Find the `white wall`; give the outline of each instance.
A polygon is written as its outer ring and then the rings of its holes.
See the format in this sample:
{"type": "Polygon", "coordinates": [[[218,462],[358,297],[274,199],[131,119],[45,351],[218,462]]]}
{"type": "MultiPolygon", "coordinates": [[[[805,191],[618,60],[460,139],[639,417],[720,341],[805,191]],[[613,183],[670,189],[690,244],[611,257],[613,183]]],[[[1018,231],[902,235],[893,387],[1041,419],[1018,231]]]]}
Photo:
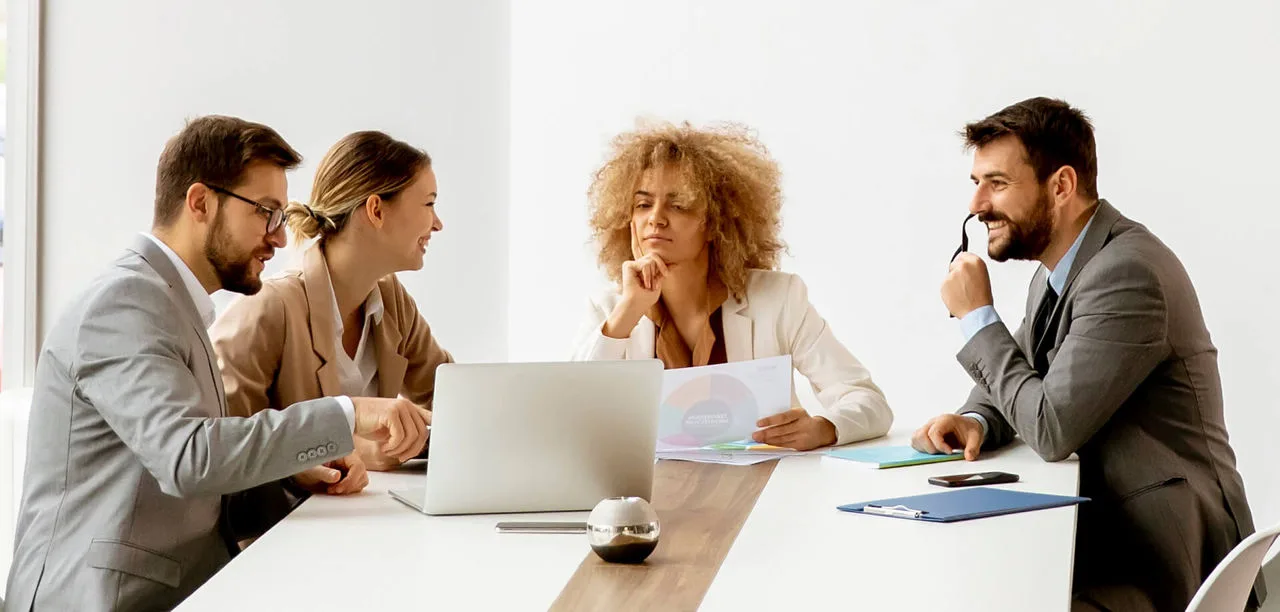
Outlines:
{"type": "MultiPolygon", "coordinates": [[[[1059,96],[1086,110],[1096,122],[1102,194],[1126,214],[1146,224],[1179,254],[1195,282],[1221,357],[1228,426],[1256,516],[1262,525],[1280,522],[1280,456],[1272,442],[1279,427],[1275,382],[1280,371],[1277,275],[1267,271],[1280,225],[1280,206],[1273,185],[1279,163],[1280,120],[1274,103],[1280,90],[1280,10],[1274,2],[1181,4],[1085,1],[1063,5],[1017,2],[830,3],[826,2],[656,1],[639,8],[586,0],[555,5],[516,3],[512,7],[510,354],[516,361],[563,357],[584,309],[586,293],[600,282],[587,241],[585,189],[611,135],[630,127],[639,114],[671,119],[742,121],[756,127],[785,173],[785,236],[792,250],[783,268],[804,275],[819,310],[885,389],[901,428],[913,428],[929,416],[958,407],[972,384],[953,358],[963,341],[937,294],[970,195],[969,166],[956,132],[963,124],[1033,95],[1059,96]]],[[[1032,265],[1010,264],[993,267],[997,309],[1013,325],[1019,321],[1032,265]]],[[[971,230],[985,254],[982,229],[971,230]]]]}
{"type": "MultiPolygon", "coordinates": [[[[215,8],[155,0],[112,2],[45,2],[41,217],[41,327],[46,331],[54,315],[150,218],[155,158],[185,117],[210,112],[236,114],[273,125],[308,158],[291,180],[291,196],[305,198],[315,163],[331,143],[352,129],[379,128],[428,149],[437,160],[446,230],[433,244],[426,270],[403,277],[447,346],[464,360],[563,358],[589,290],[600,283],[585,225],[585,189],[610,137],[641,115],[698,121],[739,120],[757,128],[785,171],[787,259],[784,267],[805,276],[817,307],[885,389],[904,429],[959,404],[970,384],[952,357],[962,341],[936,295],[969,194],[968,161],[954,132],[964,123],[1032,94],[1061,96],[1091,113],[1098,129],[1102,193],[1127,214],[1147,224],[1180,255],[1195,281],[1221,355],[1228,423],[1259,523],[1280,522],[1280,456],[1269,441],[1280,425],[1274,392],[1280,324],[1271,312],[1280,292],[1268,268],[1280,216],[1271,181],[1279,164],[1280,119],[1273,108],[1280,85],[1280,8],[1266,1],[1193,6],[1093,0],[1053,7],[1017,2],[953,3],[699,2],[664,0],[626,7],[610,3],[400,2],[222,2],[215,8]]],[[[997,307],[1008,320],[1017,321],[1031,265],[995,266],[997,307]]]]}
{"type": "MultiPolygon", "coordinates": [[[[434,158],[441,192],[438,208],[446,229],[432,244],[424,271],[400,275],[444,344],[463,360],[501,360],[507,352],[506,239],[509,57],[508,44],[509,11],[506,2],[386,1],[352,3],[340,0],[300,2],[222,1],[214,5],[163,0],[131,0],[127,3],[72,0],[45,3],[41,222],[41,337],[67,302],[151,220],[156,162],[166,140],[180,129],[185,118],[208,113],[231,114],[272,125],[304,155],[305,165],[290,177],[290,196],[305,200],[316,165],[327,148],[347,132],[378,128],[428,151],[434,158]]],[[[268,272],[279,271],[294,257],[277,257],[268,272]]],[[[218,295],[221,305],[232,296],[218,295]]]]}

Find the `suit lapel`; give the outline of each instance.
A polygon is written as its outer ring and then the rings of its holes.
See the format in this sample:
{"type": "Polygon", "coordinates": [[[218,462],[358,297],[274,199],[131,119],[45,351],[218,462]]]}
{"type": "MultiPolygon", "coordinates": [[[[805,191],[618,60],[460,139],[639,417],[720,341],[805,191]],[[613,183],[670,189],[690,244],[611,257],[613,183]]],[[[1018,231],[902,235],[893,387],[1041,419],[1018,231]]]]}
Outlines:
{"type": "Polygon", "coordinates": [[[1034,355],[1039,346],[1040,339],[1034,336],[1036,319],[1043,305],[1047,283],[1048,273],[1047,269],[1042,266],[1037,269],[1029,286],[1029,291],[1033,297],[1029,302],[1023,326],[1023,341],[1028,350],[1030,355],[1034,355]]]}
{"type": "MultiPolygon", "coordinates": [[[[1032,354],[1038,355],[1046,342],[1056,341],[1057,332],[1068,294],[1075,279],[1087,264],[1105,245],[1115,224],[1121,217],[1118,211],[1105,200],[1100,200],[1095,213],[1070,269],[1061,294],[1058,298],[1053,311],[1049,316],[1043,335],[1039,338],[1031,338],[1032,354]]],[[[1032,285],[1040,287],[1041,296],[1029,314],[1033,321],[1035,316],[1039,311],[1048,277],[1048,271],[1042,266],[1036,277],[1044,279],[1032,285]]]]}
{"type": "MultiPolygon", "coordinates": [[[[408,360],[397,351],[402,338],[398,325],[397,313],[391,312],[394,297],[385,293],[382,296],[383,306],[381,320],[375,327],[375,349],[377,354],[379,396],[395,398],[401,391],[408,360]]],[[[383,291],[381,282],[376,290],[383,291]]]]}
{"type": "Polygon", "coordinates": [[[307,297],[312,349],[322,365],[315,371],[322,396],[335,396],[344,394],[341,388],[335,345],[336,327],[334,322],[337,315],[333,307],[333,290],[325,259],[320,245],[316,244],[305,251],[302,274],[304,290],[307,297]]]}
{"type": "MultiPolygon", "coordinates": [[[[727,361],[732,362],[748,361],[754,359],[753,321],[745,314],[749,304],[745,296],[741,301],[731,296],[721,305],[721,315],[727,361]]],[[[634,359],[654,358],[655,354],[656,342],[655,325],[648,316],[643,316],[631,335],[627,358],[634,359]]]]}
{"type": "Polygon", "coordinates": [[[1121,218],[1120,213],[1105,200],[1100,200],[1087,233],[1074,260],[1063,289],[1064,297],[1069,290],[1073,282],[1083,268],[1106,244],[1114,226],[1121,218]]]}
{"type": "Polygon", "coordinates": [[[739,362],[753,360],[754,354],[753,321],[744,314],[748,306],[745,294],[742,301],[730,296],[721,307],[722,321],[727,362],[739,362]]]}
{"type": "Polygon", "coordinates": [[[210,365],[209,374],[213,380],[217,395],[217,399],[221,416],[227,416],[226,398],[217,359],[202,318],[180,274],[166,254],[148,237],[138,236],[129,249],[141,257],[166,283],[170,289],[170,295],[184,313],[200,341],[210,365]]]}

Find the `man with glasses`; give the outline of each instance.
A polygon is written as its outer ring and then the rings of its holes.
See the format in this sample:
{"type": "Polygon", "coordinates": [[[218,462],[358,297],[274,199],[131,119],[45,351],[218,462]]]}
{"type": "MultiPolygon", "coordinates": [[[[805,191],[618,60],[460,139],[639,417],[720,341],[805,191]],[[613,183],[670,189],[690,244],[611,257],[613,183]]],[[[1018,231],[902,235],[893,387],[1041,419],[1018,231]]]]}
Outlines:
{"type": "Polygon", "coordinates": [[[250,295],[260,289],[264,264],[286,240],[280,223],[287,192],[286,171],[300,163],[300,156],[271,128],[232,117],[196,118],[168,143],[158,165],[153,233],[141,236],[56,319],[43,345],[35,377],[24,480],[14,557],[7,590],[13,610],[147,610],[172,608],[204,582],[238,550],[237,515],[234,494],[327,463],[337,466],[353,449],[353,434],[383,442],[383,452],[406,459],[424,445],[426,434],[426,412],[404,399],[324,398],[295,404],[286,410],[262,410],[250,418],[228,417],[218,366],[206,330],[215,313],[209,294],[221,288],[250,295]]]}
{"type": "MultiPolygon", "coordinates": [[[[1033,97],[965,127],[966,144],[975,151],[971,178],[977,187],[968,211],[988,226],[988,253],[992,260],[1038,260],[1042,265],[1032,280],[1022,327],[1011,331],[996,314],[984,260],[971,253],[957,253],[941,290],[944,303],[959,322],[967,341],[957,357],[977,385],[959,412],[934,418],[915,433],[912,443],[919,451],[937,453],[963,447],[967,460],[976,460],[980,449],[997,449],[1018,436],[1047,461],[1060,461],[1075,453],[1080,461],[1080,495],[1092,498],[1079,509],[1073,610],[1183,610],[1218,561],[1255,528],[1226,431],[1216,355],[1190,279],[1176,256],[1148,230],[1097,196],[1095,140],[1088,118],[1062,101],[1033,97]]],[[[1255,607],[1265,594],[1260,577],[1254,590],[1255,607]]]]}

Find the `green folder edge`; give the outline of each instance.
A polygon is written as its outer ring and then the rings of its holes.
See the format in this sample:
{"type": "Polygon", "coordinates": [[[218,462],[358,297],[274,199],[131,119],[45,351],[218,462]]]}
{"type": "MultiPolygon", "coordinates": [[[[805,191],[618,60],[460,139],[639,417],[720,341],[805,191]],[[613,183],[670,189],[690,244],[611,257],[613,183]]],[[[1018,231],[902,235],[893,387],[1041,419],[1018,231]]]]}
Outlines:
{"type": "Polygon", "coordinates": [[[926,458],[922,458],[890,462],[879,464],[855,460],[840,456],[837,451],[831,450],[824,454],[836,458],[855,462],[877,469],[884,469],[928,464],[940,462],[959,460],[964,459],[963,453],[959,453],[947,455],[937,455],[926,458]]]}

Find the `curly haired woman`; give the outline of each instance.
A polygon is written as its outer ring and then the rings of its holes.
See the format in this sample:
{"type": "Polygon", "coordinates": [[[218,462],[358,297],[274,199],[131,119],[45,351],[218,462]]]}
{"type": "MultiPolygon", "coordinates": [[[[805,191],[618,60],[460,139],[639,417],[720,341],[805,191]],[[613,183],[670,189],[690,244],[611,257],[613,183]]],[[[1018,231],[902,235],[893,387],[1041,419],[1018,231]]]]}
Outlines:
{"type": "MultiPolygon", "coordinates": [[[[612,158],[598,170],[590,189],[591,227],[599,248],[599,261],[616,286],[591,300],[590,319],[574,351],[577,360],[659,359],[670,369],[790,355],[795,369],[809,380],[823,409],[813,415],[798,407],[759,420],[753,439],[759,442],[802,450],[872,438],[887,432],[894,418],[881,390],[872,382],[869,372],[839,341],[808,300],[806,286],[797,275],[776,271],[784,245],[779,236],[781,200],[779,169],[766,150],[744,127],[728,125],[699,129],[686,125],[659,124],[623,134],[614,139],[612,158]]],[[[800,406],[793,392],[792,406],[800,406]]]]}

